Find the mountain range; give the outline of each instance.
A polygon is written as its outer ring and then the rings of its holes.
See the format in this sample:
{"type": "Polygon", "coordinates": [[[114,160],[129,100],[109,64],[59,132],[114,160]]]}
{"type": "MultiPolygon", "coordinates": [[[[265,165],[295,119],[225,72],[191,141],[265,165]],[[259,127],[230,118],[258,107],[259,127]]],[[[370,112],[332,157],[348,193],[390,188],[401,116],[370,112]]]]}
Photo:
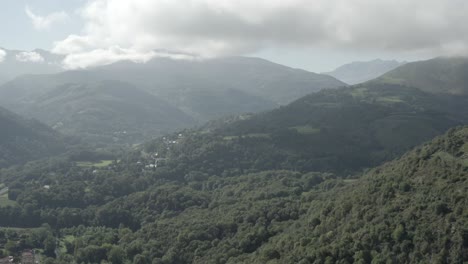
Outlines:
{"type": "MultiPolygon", "coordinates": [[[[222,122],[216,122],[200,131],[188,133],[178,146],[171,151],[172,159],[176,160],[180,157],[189,164],[189,171],[215,171],[218,175],[228,170],[243,171],[260,171],[268,169],[283,169],[303,171],[326,171],[345,176],[367,168],[376,166],[387,160],[395,158],[411,148],[445,132],[449,128],[459,125],[468,124],[468,96],[456,95],[442,90],[436,94],[431,91],[378,80],[339,89],[329,89],[307,95],[286,106],[270,111],[222,122]],[[190,144],[182,144],[186,139],[190,144]]],[[[162,148],[164,141],[154,144],[154,149],[162,148]]],[[[429,61],[423,61],[420,65],[424,67],[429,61]]],[[[439,63],[436,58],[433,63],[439,63]]]]}
{"type": "MultiPolygon", "coordinates": [[[[0,181],[10,188],[0,201],[0,225],[12,227],[4,239],[10,253],[25,248],[40,248],[48,262],[57,263],[233,263],[461,263],[468,261],[468,215],[466,210],[468,181],[468,97],[465,93],[465,58],[438,58],[404,65],[376,79],[359,84],[314,92],[273,110],[224,117],[195,128],[183,129],[133,147],[106,160],[98,157],[85,163],[67,152],[58,157],[0,170],[0,181]],[[428,69],[435,82],[424,83],[428,69]]],[[[36,98],[39,108],[64,104],[84,115],[101,104],[104,110],[115,101],[141,101],[138,108],[130,106],[106,112],[122,115],[130,111],[142,115],[163,108],[186,119],[194,117],[160,101],[158,109],[146,102],[161,99],[143,86],[116,80],[95,79],[84,84],[57,82],[57,88],[38,85],[40,94],[32,89],[21,90],[21,84],[8,91],[12,97],[21,94],[23,99],[36,98]]],[[[100,110],[93,114],[105,123],[106,115],[100,110]]],[[[63,74],[82,74],[88,70],[63,74]]],[[[140,130],[149,128],[135,124],[140,130]]]]}
{"type": "MultiPolygon", "coordinates": [[[[248,112],[258,112],[271,109],[281,104],[285,104],[306,94],[323,89],[336,88],[345,84],[331,77],[282,66],[261,59],[238,57],[197,61],[178,60],[158,58],[143,64],[126,61],[87,70],[68,71],[49,75],[25,75],[7,83],[0,87],[0,105],[20,114],[35,118],[65,133],[83,135],[84,130],[94,130],[95,126],[88,127],[95,120],[100,120],[99,113],[106,117],[106,121],[100,124],[101,136],[107,136],[119,131],[130,131],[149,123],[153,124],[153,128],[147,133],[155,136],[183,127],[188,127],[227,115],[248,112]],[[135,97],[145,93],[148,99],[153,101],[156,108],[151,115],[135,111],[126,111],[127,119],[114,114],[125,111],[122,107],[141,108],[137,100],[131,100],[132,94],[131,89],[135,89],[135,97]],[[76,95],[77,91],[92,93],[94,87],[100,87],[99,92],[104,95],[93,97],[93,111],[88,111],[86,115],[79,114],[81,110],[90,106],[85,104],[86,100],[80,100],[76,95]],[[112,94],[114,85],[117,90],[127,89],[128,100],[123,104],[112,94]],[[75,93],[69,91],[73,86],[75,93]]],[[[137,137],[133,142],[137,142],[148,137],[137,137]]]]}

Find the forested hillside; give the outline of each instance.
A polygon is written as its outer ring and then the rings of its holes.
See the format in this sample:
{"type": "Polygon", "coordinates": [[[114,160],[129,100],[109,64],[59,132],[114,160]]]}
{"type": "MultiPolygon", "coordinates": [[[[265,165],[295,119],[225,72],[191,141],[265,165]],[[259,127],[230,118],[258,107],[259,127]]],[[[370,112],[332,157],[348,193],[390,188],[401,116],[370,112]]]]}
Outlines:
{"type": "Polygon", "coordinates": [[[222,174],[233,175],[249,171],[259,171],[271,169],[283,169],[303,171],[325,171],[337,173],[341,176],[346,176],[362,169],[372,167],[398,156],[413,147],[442,133],[451,127],[468,122],[468,98],[462,96],[440,95],[435,96],[416,89],[397,85],[377,84],[364,84],[347,88],[323,91],[302,98],[291,104],[272,111],[254,115],[245,115],[235,121],[224,123],[215,122],[201,130],[187,131],[167,153],[164,138],[147,145],[147,151],[164,152],[173,162],[187,164],[188,171],[202,171],[211,174],[222,174]]]}
{"type": "MultiPolygon", "coordinates": [[[[307,211],[299,220],[300,224],[294,223],[280,235],[273,238],[263,249],[267,252],[274,252],[279,259],[278,263],[293,262],[314,263],[465,263],[468,259],[468,213],[466,205],[468,201],[466,193],[468,186],[468,127],[463,127],[450,130],[447,134],[411,151],[399,159],[373,169],[357,180],[326,193],[321,203],[313,202],[308,204],[307,211]]],[[[246,263],[257,260],[257,257],[250,256],[242,260],[246,263]]]]}
{"type": "Polygon", "coordinates": [[[0,167],[6,167],[10,165],[57,154],[61,151],[63,151],[65,146],[60,135],[51,129],[35,120],[27,120],[0,107],[0,167]]]}
{"type": "Polygon", "coordinates": [[[409,63],[387,73],[377,80],[379,82],[403,84],[409,86],[418,88],[422,90],[434,93],[446,93],[462,95],[468,95],[468,78],[467,74],[468,68],[468,57],[441,57],[433,59],[409,63]]]}
{"type": "MultiPolygon", "coordinates": [[[[467,260],[467,214],[466,210],[467,164],[468,127],[450,130],[447,134],[406,154],[400,159],[371,170],[359,179],[341,179],[332,174],[309,172],[305,173],[281,170],[252,173],[231,177],[194,171],[184,174],[184,164],[159,163],[158,167],[147,166],[146,154],[133,154],[124,161],[112,163],[105,167],[80,164],[65,158],[30,164],[26,167],[2,171],[2,179],[11,188],[8,195],[11,205],[0,208],[1,226],[34,227],[46,223],[60,232],[47,231],[60,238],[60,256],[54,263],[69,263],[74,260],[86,263],[99,263],[106,260],[112,263],[124,263],[129,260],[135,263],[391,263],[421,262],[460,263],[467,260]]],[[[46,232],[42,241],[25,234],[26,242],[10,248],[9,252],[33,247],[46,248],[48,237],[46,232]]],[[[16,241],[12,233],[5,241],[16,241]]],[[[49,247],[44,254],[54,256],[49,247]]]]}

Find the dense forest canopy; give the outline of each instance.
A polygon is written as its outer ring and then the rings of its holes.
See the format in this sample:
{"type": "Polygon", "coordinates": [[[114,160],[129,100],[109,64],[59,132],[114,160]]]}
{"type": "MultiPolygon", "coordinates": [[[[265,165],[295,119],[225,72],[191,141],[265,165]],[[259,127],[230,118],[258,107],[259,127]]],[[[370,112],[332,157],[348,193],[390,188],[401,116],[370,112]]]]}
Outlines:
{"type": "MultiPolygon", "coordinates": [[[[156,168],[147,168],[146,153],[135,153],[125,161],[116,161],[105,167],[90,167],[65,159],[56,159],[2,171],[2,179],[10,188],[9,197],[14,204],[0,208],[0,226],[37,228],[50,226],[60,238],[61,252],[56,263],[66,263],[73,260],[88,263],[98,263],[103,260],[144,263],[351,263],[381,263],[424,262],[437,259],[442,263],[456,263],[467,258],[467,219],[465,190],[468,186],[466,154],[468,142],[468,128],[451,129],[447,134],[406,154],[402,158],[371,170],[358,179],[342,179],[331,173],[272,170],[229,177],[202,171],[186,171],[183,164],[166,163],[156,168]]],[[[45,248],[47,236],[38,245],[45,248]]],[[[33,244],[23,244],[24,249],[33,244]]]]}

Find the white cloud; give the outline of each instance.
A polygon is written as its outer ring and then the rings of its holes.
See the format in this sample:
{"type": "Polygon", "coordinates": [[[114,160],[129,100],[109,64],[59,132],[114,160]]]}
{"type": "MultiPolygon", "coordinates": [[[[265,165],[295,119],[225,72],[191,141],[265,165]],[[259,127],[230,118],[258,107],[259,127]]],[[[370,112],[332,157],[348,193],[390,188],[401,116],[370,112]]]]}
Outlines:
{"type": "Polygon", "coordinates": [[[61,41],[55,43],[54,52],[70,55],[65,62],[69,67],[93,65],[109,61],[98,55],[93,62],[91,54],[99,54],[116,58],[108,47],[114,47],[139,58],[147,56],[155,49],[169,50],[206,57],[225,55],[237,55],[250,53],[269,47],[321,47],[356,50],[391,51],[399,51],[425,53],[436,55],[455,54],[468,52],[468,9],[468,1],[462,0],[272,0],[180,0],[176,1],[160,0],[91,0],[80,11],[85,23],[82,35],[72,35],[61,41]]]}
{"type": "Polygon", "coordinates": [[[1,49],[0,50],[0,63],[3,62],[7,54],[5,50],[1,49]]]}
{"type": "Polygon", "coordinates": [[[157,57],[170,57],[174,59],[191,59],[192,57],[188,55],[180,54],[173,54],[166,52],[149,51],[147,52],[138,52],[133,50],[125,49],[115,46],[105,49],[95,49],[88,52],[76,53],[69,54],[63,61],[64,67],[68,69],[84,68],[88,67],[111,64],[118,61],[127,60],[140,63],[144,63],[152,58],[157,57]]]}
{"type": "Polygon", "coordinates": [[[44,58],[38,53],[33,51],[29,52],[21,52],[16,55],[16,60],[22,62],[27,62],[40,63],[44,62],[44,58]]]}
{"type": "Polygon", "coordinates": [[[34,13],[33,13],[29,7],[26,7],[25,10],[26,15],[29,17],[32,23],[33,27],[37,30],[47,30],[51,28],[53,24],[55,24],[67,20],[69,17],[67,13],[63,11],[57,12],[52,13],[45,16],[41,16],[34,13]]]}

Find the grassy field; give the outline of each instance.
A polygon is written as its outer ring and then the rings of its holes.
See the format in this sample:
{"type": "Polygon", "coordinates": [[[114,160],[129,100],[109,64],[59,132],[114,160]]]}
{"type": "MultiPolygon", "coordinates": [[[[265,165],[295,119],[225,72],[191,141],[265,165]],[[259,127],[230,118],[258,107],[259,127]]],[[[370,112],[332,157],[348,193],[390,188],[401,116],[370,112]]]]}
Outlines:
{"type": "Polygon", "coordinates": [[[368,88],[363,87],[359,87],[361,88],[354,89],[351,91],[351,95],[354,97],[363,97],[366,93],[368,90],[368,88]]]}
{"type": "MultiPolygon", "coordinates": [[[[270,136],[270,134],[264,133],[252,133],[250,134],[246,134],[241,136],[241,137],[248,138],[269,138],[270,136]]],[[[226,140],[230,140],[237,139],[240,137],[238,136],[226,136],[222,139],[226,140]]]]}
{"type": "Polygon", "coordinates": [[[378,97],[377,100],[381,102],[388,103],[399,103],[404,102],[404,101],[397,97],[391,96],[387,96],[389,97],[378,97]]]}
{"type": "Polygon", "coordinates": [[[110,160],[103,160],[99,162],[77,162],[77,166],[82,167],[96,167],[100,168],[109,166],[114,161],[110,160]]]}
{"type": "Polygon", "coordinates": [[[6,193],[0,196],[0,207],[4,207],[17,205],[16,204],[16,202],[8,199],[8,193],[6,193]]]}
{"type": "Polygon", "coordinates": [[[298,133],[303,134],[315,134],[320,132],[320,128],[318,128],[308,125],[304,126],[299,126],[291,127],[290,129],[296,130],[298,133]]]}

